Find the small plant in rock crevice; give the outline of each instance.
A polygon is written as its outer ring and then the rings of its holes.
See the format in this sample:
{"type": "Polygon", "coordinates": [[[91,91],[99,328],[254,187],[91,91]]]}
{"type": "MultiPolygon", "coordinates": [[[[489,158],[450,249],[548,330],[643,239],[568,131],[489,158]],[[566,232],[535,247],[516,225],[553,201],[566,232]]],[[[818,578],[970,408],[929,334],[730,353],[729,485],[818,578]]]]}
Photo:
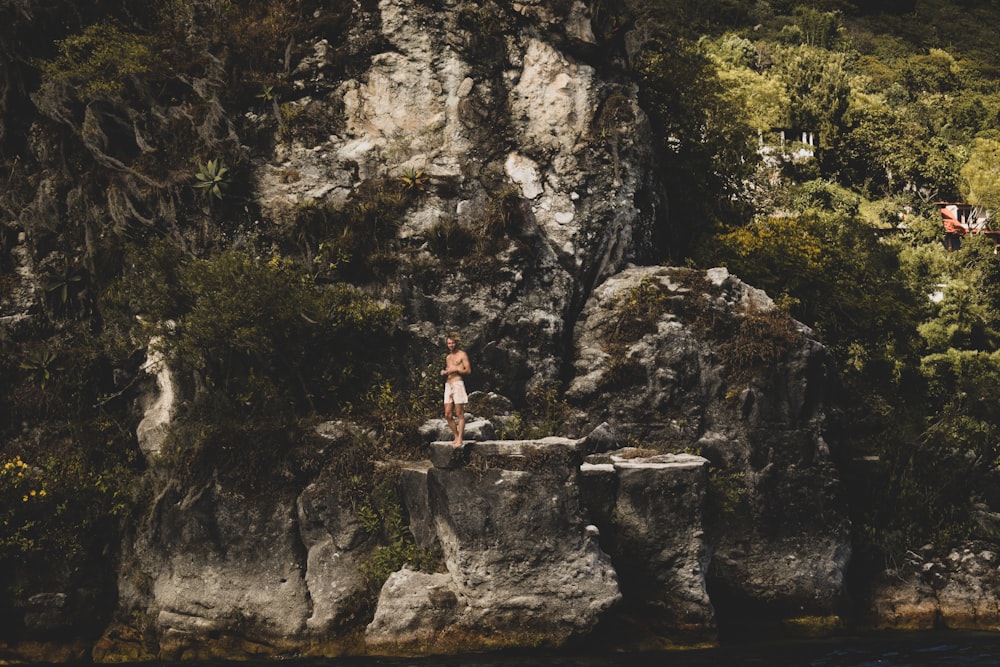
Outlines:
{"type": "Polygon", "coordinates": [[[639,284],[627,289],[617,302],[612,323],[605,331],[605,340],[608,345],[616,348],[638,341],[645,335],[656,331],[659,321],[667,311],[668,293],[665,287],[654,278],[648,276],[641,279],[639,284]]]}
{"type": "Polygon", "coordinates": [[[598,388],[603,391],[619,390],[639,384],[645,384],[647,377],[647,364],[636,359],[615,355],[601,377],[598,388]]]}
{"type": "Polygon", "coordinates": [[[467,257],[472,252],[476,245],[476,240],[473,234],[461,224],[452,219],[446,219],[436,224],[427,232],[426,237],[429,249],[437,257],[444,260],[457,260],[467,257]]]}
{"type": "Polygon", "coordinates": [[[57,353],[49,348],[39,348],[26,352],[20,364],[20,368],[26,370],[40,386],[44,390],[52,376],[55,372],[63,370],[57,353]]]}
{"type": "Polygon", "coordinates": [[[70,307],[74,298],[80,298],[85,284],[85,271],[75,263],[72,263],[64,258],[61,262],[51,266],[47,269],[45,279],[45,291],[48,297],[49,304],[56,312],[65,314],[70,307]]]}
{"type": "Polygon", "coordinates": [[[400,180],[406,190],[410,190],[425,191],[430,181],[430,177],[421,169],[411,169],[404,170],[404,173],[400,176],[400,180]]]}
{"type": "Polygon", "coordinates": [[[523,221],[522,200],[520,191],[516,186],[510,185],[491,195],[487,203],[477,234],[477,251],[481,254],[493,254],[502,247],[498,244],[508,241],[523,221]]]}
{"type": "Polygon", "coordinates": [[[517,186],[508,186],[491,194],[477,218],[469,222],[464,222],[448,219],[436,223],[425,235],[429,250],[437,259],[460,264],[464,277],[478,284],[496,284],[498,273],[506,271],[523,261],[522,255],[529,250],[529,244],[518,234],[524,226],[525,218],[524,204],[517,186]]]}
{"type": "Polygon", "coordinates": [[[742,470],[726,469],[720,469],[713,466],[709,468],[707,493],[709,517],[714,521],[719,522],[738,520],[739,513],[744,510],[751,491],[748,487],[745,474],[742,470]]]}
{"type": "Polygon", "coordinates": [[[373,594],[378,591],[391,574],[407,564],[421,571],[437,571],[440,566],[440,558],[416,545],[412,538],[399,494],[399,482],[400,470],[396,468],[376,469],[375,478],[357,511],[366,532],[379,542],[359,568],[373,594]]]}
{"type": "Polygon", "coordinates": [[[231,184],[230,171],[221,160],[211,159],[204,163],[199,165],[195,176],[196,182],[193,186],[201,192],[202,196],[209,200],[215,199],[221,201],[231,184]]]}
{"type": "Polygon", "coordinates": [[[788,313],[777,308],[761,309],[751,305],[745,308],[742,316],[737,316],[735,327],[735,335],[723,341],[718,349],[723,364],[728,368],[731,379],[735,383],[747,382],[755,371],[772,366],[782,360],[792,348],[802,340],[803,336],[788,313]]]}
{"type": "Polygon", "coordinates": [[[530,389],[527,395],[529,408],[527,412],[528,422],[526,437],[530,439],[536,439],[560,434],[563,425],[569,417],[571,410],[568,403],[561,395],[561,386],[555,382],[536,386],[530,389]]]}

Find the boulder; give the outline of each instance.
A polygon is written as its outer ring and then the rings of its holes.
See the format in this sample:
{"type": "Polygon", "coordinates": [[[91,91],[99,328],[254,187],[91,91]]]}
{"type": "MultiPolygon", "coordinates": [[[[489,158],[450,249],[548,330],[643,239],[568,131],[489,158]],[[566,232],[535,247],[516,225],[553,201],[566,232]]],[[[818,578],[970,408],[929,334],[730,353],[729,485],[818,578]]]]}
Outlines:
{"type": "MultiPolygon", "coordinates": [[[[491,421],[477,418],[472,414],[466,413],[466,423],[463,435],[466,441],[489,440],[496,437],[494,426],[491,421]]],[[[447,423],[444,419],[437,418],[426,421],[419,429],[420,436],[425,442],[444,441],[451,441],[453,436],[447,423]]]]}
{"type": "MultiPolygon", "coordinates": [[[[392,574],[381,589],[378,606],[374,618],[366,629],[365,636],[370,651],[395,655],[401,653],[419,653],[416,647],[431,646],[439,647],[442,643],[461,642],[457,631],[461,617],[468,612],[467,602],[455,591],[452,577],[448,573],[429,574],[405,568],[392,574]]],[[[434,653],[449,653],[455,651],[435,648],[434,653]]]]}
{"type": "MultiPolygon", "coordinates": [[[[200,487],[183,490],[173,482],[160,491],[148,521],[137,534],[121,569],[119,586],[123,606],[148,619],[157,641],[156,655],[169,660],[280,654],[295,637],[301,638],[314,614],[310,593],[317,593],[320,614],[327,614],[322,590],[317,590],[314,576],[307,581],[293,495],[282,494],[248,495],[211,480],[200,487]]],[[[351,531],[339,524],[338,538],[342,540],[351,531]]],[[[114,646],[105,641],[104,653],[115,654],[114,646]]],[[[318,544],[311,544],[314,555],[324,548],[318,544]]],[[[122,633],[110,629],[106,639],[122,633]]]]}
{"type": "Polygon", "coordinates": [[[530,443],[487,443],[488,454],[478,451],[485,443],[471,444],[469,465],[450,469],[434,467],[427,471],[428,502],[447,571],[446,577],[435,576],[432,588],[440,593],[434,600],[427,594],[428,576],[398,573],[383,587],[374,621],[365,632],[369,653],[456,652],[508,646],[564,646],[569,640],[590,634],[608,610],[620,601],[617,574],[606,554],[599,547],[595,530],[588,530],[577,483],[578,461],[571,439],[530,443]],[[402,639],[388,618],[408,618],[402,639]],[[401,605],[412,610],[388,613],[401,605]],[[507,461],[508,468],[496,467],[507,461]]]}
{"type": "Polygon", "coordinates": [[[1000,627],[1000,561],[994,543],[968,542],[943,554],[934,554],[930,548],[921,553],[909,552],[898,568],[884,572],[876,581],[871,591],[869,610],[872,625],[879,629],[902,630],[930,630],[941,629],[996,632],[1000,627]]]}
{"type": "Polygon", "coordinates": [[[613,464],[617,485],[610,539],[613,544],[611,555],[621,580],[623,593],[629,609],[634,610],[657,635],[674,638],[685,643],[713,642],[716,638],[714,610],[706,588],[709,555],[704,526],[704,511],[708,480],[708,460],[698,456],[669,454],[639,459],[614,458],[613,464]]]}
{"type": "Polygon", "coordinates": [[[777,311],[769,297],[722,269],[699,271],[675,267],[630,267],[596,287],[575,326],[575,371],[566,394],[580,421],[574,427],[582,431],[607,421],[653,452],[696,452],[710,461],[704,532],[711,559],[706,572],[720,624],[742,625],[767,618],[790,620],[805,616],[836,617],[841,611],[851,547],[847,505],[824,431],[828,373],[825,351],[805,327],[777,311]]]}
{"type": "Polygon", "coordinates": [[[340,484],[339,480],[322,477],[305,488],[297,500],[297,513],[299,532],[303,546],[306,550],[304,580],[311,609],[306,619],[306,629],[309,634],[321,635],[340,628],[356,614],[360,596],[366,591],[366,582],[359,569],[370,551],[362,548],[368,536],[357,514],[352,508],[341,501],[335,485],[340,484]]]}

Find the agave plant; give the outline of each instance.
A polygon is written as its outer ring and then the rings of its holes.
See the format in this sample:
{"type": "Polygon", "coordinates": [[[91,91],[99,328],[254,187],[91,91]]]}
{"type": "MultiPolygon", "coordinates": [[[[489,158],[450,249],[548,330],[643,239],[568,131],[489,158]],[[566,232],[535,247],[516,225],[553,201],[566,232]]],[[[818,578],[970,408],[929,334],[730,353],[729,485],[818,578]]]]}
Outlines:
{"type": "Polygon", "coordinates": [[[213,197],[222,201],[224,195],[224,191],[229,187],[229,170],[221,160],[209,160],[208,162],[200,165],[198,171],[195,176],[197,181],[194,186],[202,191],[203,196],[210,199],[213,197]]]}
{"type": "Polygon", "coordinates": [[[268,85],[263,87],[262,92],[257,94],[256,98],[261,100],[265,102],[270,102],[274,100],[275,96],[273,90],[273,86],[268,85]]]}
{"type": "Polygon", "coordinates": [[[53,372],[63,370],[61,366],[57,363],[58,357],[56,353],[50,349],[46,348],[40,348],[28,352],[20,364],[20,368],[30,372],[39,382],[41,387],[44,389],[53,372]]]}
{"type": "Polygon", "coordinates": [[[64,260],[62,266],[58,267],[53,267],[49,270],[48,279],[45,285],[46,292],[53,295],[57,301],[58,305],[63,306],[67,304],[69,297],[74,285],[83,281],[83,275],[79,269],[68,262],[64,260]]]}
{"type": "Polygon", "coordinates": [[[417,190],[424,191],[429,181],[429,176],[423,170],[407,169],[400,178],[406,190],[417,190]]]}

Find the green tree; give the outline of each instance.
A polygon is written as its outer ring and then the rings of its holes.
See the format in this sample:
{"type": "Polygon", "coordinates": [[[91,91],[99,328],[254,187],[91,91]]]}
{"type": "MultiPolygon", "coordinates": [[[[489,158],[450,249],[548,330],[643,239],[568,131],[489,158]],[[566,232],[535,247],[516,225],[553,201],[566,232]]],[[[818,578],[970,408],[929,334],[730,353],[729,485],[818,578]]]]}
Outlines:
{"type": "Polygon", "coordinates": [[[911,413],[898,434],[885,437],[879,453],[887,471],[885,484],[875,499],[866,522],[868,534],[883,553],[896,556],[915,545],[930,542],[945,548],[972,535],[971,505],[987,498],[997,483],[998,438],[996,401],[991,391],[1000,377],[1000,321],[995,303],[1000,290],[1000,269],[990,241],[977,237],[968,239],[960,252],[944,254],[936,238],[921,245],[917,236],[902,243],[903,273],[918,292],[940,296],[926,299],[918,329],[925,345],[920,360],[919,393],[912,393],[911,413]]]}
{"type": "Polygon", "coordinates": [[[740,111],[747,125],[754,130],[767,131],[774,127],[780,126],[789,103],[789,97],[781,81],[758,72],[756,68],[759,56],[751,41],[729,34],[715,41],[703,41],[703,46],[715,65],[721,88],[721,94],[729,107],[740,111]]]}
{"type": "Polygon", "coordinates": [[[994,392],[1000,379],[1000,353],[952,349],[929,355],[922,360],[921,368],[929,387],[926,428],[922,436],[922,445],[929,450],[925,455],[933,464],[933,471],[922,480],[928,492],[935,495],[934,502],[925,511],[932,513],[929,532],[940,542],[946,545],[969,531],[969,509],[974,502],[981,501],[1000,479],[997,475],[1000,465],[1000,413],[994,392]]]}
{"type": "Polygon", "coordinates": [[[880,242],[870,226],[858,221],[850,197],[841,200],[842,212],[825,210],[838,190],[814,186],[813,191],[804,190],[799,202],[799,216],[760,218],[746,226],[718,236],[707,253],[713,262],[722,263],[744,280],[767,291],[774,298],[787,305],[792,315],[816,329],[847,381],[861,396],[883,393],[888,396],[905,394],[906,389],[898,385],[913,372],[918,297],[902,279],[898,254],[892,247],[880,242]],[[816,203],[810,210],[807,203],[810,199],[816,203]]]}
{"type": "Polygon", "coordinates": [[[969,158],[960,171],[962,179],[962,192],[969,202],[981,206],[990,211],[1000,213],[1000,141],[990,138],[977,138],[973,144],[969,158]]]}
{"type": "Polygon", "coordinates": [[[684,224],[671,226],[661,244],[683,254],[699,236],[709,233],[717,221],[737,219],[745,186],[758,161],[756,130],[747,123],[745,108],[733,106],[736,102],[723,83],[712,60],[695,44],[682,39],[656,39],[648,42],[633,62],[639,77],[641,98],[652,119],[661,142],[659,146],[672,210],[683,211],[684,224]]]}
{"type": "Polygon", "coordinates": [[[959,84],[959,74],[960,70],[957,62],[953,56],[943,49],[931,48],[927,55],[912,55],[904,61],[901,72],[903,81],[910,92],[915,98],[921,95],[931,93],[946,93],[955,90],[959,84]]]}
{"type": "Polygon", "coordinates": [[[987,304],[983,303],[982,296],[977,287],[961,277],[949,282],[945,287],[935,316],[919,325],[918,330],[927,345],[928,350],[939,354],[950,349],[971,350],[991,350],[996,348],[999,333],[990,326],[992,318],[987,304]]]}
{"type": "Polygon", "coordinates": [[[794,17],[793,32],[799,39],[800,43],[810,46],[827,49],[832,48],[839,35],[840,25],[840,12],[825,12],[811,7],[799,6],[793,12],[794,17]]]}
{"type": "Polygon", "coordinates": [[[829,156],[829,163],[836,166],[842,180],[875,195],[893,195],[905,192],[919,192],[928,200],[956,196],[959,182],[958,171],[961,160],[953,147],[925,124],[914,118],[903,108],[895,108],[868,98],[853,98],[852,103],[844,118],[844,131],[839,135],[834,153],[829,156]]]}
{"type": "Polygon", "coordinates": [[[819,132],[817,159],[821,166],[836,168],[835,149],[840,135],[845,125],[844,118],[847,112],[851,90],[850,81],[846,68],[846,56],[842,54],[803,45],[775,49],[775,74],[783,83],[790,97],[787,124],[791,127],[819,132]]]}

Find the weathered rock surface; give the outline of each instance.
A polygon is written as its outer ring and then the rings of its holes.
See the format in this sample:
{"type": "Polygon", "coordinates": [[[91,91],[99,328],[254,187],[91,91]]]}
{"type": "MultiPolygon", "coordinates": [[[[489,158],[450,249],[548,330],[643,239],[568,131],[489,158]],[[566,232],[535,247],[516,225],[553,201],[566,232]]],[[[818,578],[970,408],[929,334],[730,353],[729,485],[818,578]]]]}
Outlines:
{"type": "Polygon", "coordinates": [[[154,348],[157,342],[154,338],[147,350],[147,359],[141,369],[154,380],[155,388],[144,394],[140,400],[144,416],[136,428],[136,437],[140,449],[147,457],[154,458],[158,456],[164,444],[176,407],[178,393],[172,371],[159,350],[154,348]]]}
{"type": "MultiPolygon", "coordinates": [[[[470,441],[492,440],[496,437],[495,429],[492,421],[481,419],[470,413],[466,413],[467,420],[464,432],[464,439],[470,441]]],[[[449,440],[453,437],[445,419],[435,419],[427,421],[420,429],[420,434],[425,442],[444,441],[449,440]]]]}
{"type": "Polygon", "coordinates": [[[600,531],[602,546],[610,553],[621,580],[625,611],[642,624],[649,636],[684,644],[711,643],[716,639],[714,611],[706,586],[709,555],[704,526],[705,499],[707,491],[707,459],[687,454],[643,456],[614,455],[592,458],[609,462],[584,464],[582,468],[586,498],[600,531]]]}
{"type": "Polygon", "coordinates": [[[851,548],[846,503],[823,431],[827,375],[824,351],[804,327],[777,314],[769,297],[719,268],[705,272],[665,267],[632,267],[604,282],[593,292],[576,327],[576,372],[566,395],[582,408],[582,428],[607,420],[645,445],[663,451],[697,451],[712,463],[714,490],[709,522],[713,600],[729,611],[735,624],[763,617],[836,616],[840,611],[851,548]],[[764,362],[745,364],[750,345],[764,362]]]}
{"type": "MultiPolygon", "coordinates": [[[[632,619],[631,637],[615,639],[623,647],[634,637],[661,646],[715,643],[714,611],[705,586],[708,556],[702,523],[707,481],[707,460],[693,455],[651,455],[638,450],[623,450],[623,454],[591,454],[615,438],[606,424],[588,437],[469,443],[460,463],[449,461],[447,467],[411,466],[403,476],[404,496],[418,545],[441,548],[448,573],[424,574],[405,569],[393,575],[383,588],[375,617],[365,633],[370,650],[381,652],[447,652],[513,645],[563,645],[570,639],[592,634],[619,612],[632,619]],[[580,464],[586,455],[603,462],[580,464]]],[[[449,442],[433,444],[444,451],[454,451],[449,442]]]]}
{"type": "MultiPolygon", "coordinates": [[[[300,492],[284,484],[259,495],[236,489],[214,477],[200,485],[185,487],[170,478],[163,480],[145,521],[138,526],[120,570],[119,591],[121,608],[148,620],[144,628],[112,625],[95,647],[94,658],[99,661],[165,659],[176,660],[280,655],[312,647],[316,650],[340,652],[344,627],[354,622],[366,584],[358,567],[372,550],[358,514],[340,501],[342,482],[325,471],[300,492]]],[[[327,422],[316,426],[316,434],[334,448],[358,436],[357,428],[344,422],[327,422]]],[[[153,463],[162,466],[155,452],[148,452],[153,463]]]]}
{"type": "Polygon", "coordinates": [[[992,543],[971,542],[950,551],[945,557],[935,557],[929,548],[922,554],[910,552],[907,559],[898,569],[886,571],[872,589],[869,604],[872,625],[880,629],[901,630],[926,630],[943,629],[979,631],[998,631],[1000,627],[1000,561],[992,543]]]}
{"type": "Polygon", "coordinates": [[[367,588],[360,568],[369,551],[362,548],[368,537],[361,521],[351,508],[338,501],[340,496],[336,487],[342,484],[341,480],[323,477],[311,484],[300,494],[297,503],[297,515],[300,534],[306,552],[304,579],[311,608],[305,624],[310,634],[322,635],[339,629],[357,613],[358,599],[367,588]]]}
{"type": "Polygon", "coordinates": [[[580,458],[571,439],[507,443],[499,442],[470,444],[472,464],[454,469],[432,468],[426,471],[427,496],[434,533],[443,553],[447,576],[399,572],[384,585],[374,620],[365,631],[369,652],[446,652],[508,646],[562,646],[570,639],[590,634],[605,611],[621,599],[616,574],[607,555],[598,546],[595,531],[588,530],[577,481],[580,458]]]}
{"type": "Polygon", "coordinates": [[[356,40],[370,47],[368,66],[350,79],[335,82],[324,78],[322,54],[331,46],[318,41],[315,58],[305,60],[294,75],[311,94],[294,103],[296,108],[326,119],[331,133],[315,144],[277,142],[273,158],[256,170],[256,197],[265,217],[281,225],[303,205],[342,206],[363,183],[421,173],[427,178],[426,190],[402,221],[398,233],[404,264],[393,297],[406,304],[409,327],[431,347],[439,345],[442,327],[460,327],[467,344],[474,348],[487,382],[508,393],[523,393],[525,385],[557,381],[563,362],[565,326],[591,286],[648,252],[654,219],[665,208],[654,178],[647,120],[637,103],[635,86],[609,69],[599,77],[594,63],[584,62],[565,47],[593,42],[583,3],[566,3],[557,10],[546,3],[517,4],[521,15],[498,8],[482,8],[508,29],[505,35],[477,33],[477,11],[459,2],[433,7],[410,0],[381,0],[365,25],[379,25],[380,39],[356,40]],[[436,257],[431,238],[445,224],[472,236],[496,237],[499,246],[489,258],[436,257]],[[498,200],[513,194],[517,202],[500,231],[485,228],[498,200]],[[444,261],[447,279],[424,280],[421,266],[444,261]]]}
{"type": "Polygon", "coordinates": [[[7,288],[8,293],[0,300],[0,327],[10,339],[18,339],[31,330],[32,324],[42,307],[41,288],[29,249],[25,242],[25,236],[22,232],[18,234],[0,234],[0,239],[4,240],[4,251],[8,252],[13,268],[12,275],[13,281],[7,288]]]}
{"type": "Polygon", "coordinates": [[[210,481],[204,487],[183,493],[170,486],[161,492],[146,530],[139,534],[120,583],[124,606],[143,612],[150,620],[159,639],[158,655],[165,659],[204,658],[228,654],[232,649],[222,641],[253,637],[252,643],[265,645],[301,634],[311,611],[299,544],[293,497],[286,495],[255,499],[210,481]]]}

